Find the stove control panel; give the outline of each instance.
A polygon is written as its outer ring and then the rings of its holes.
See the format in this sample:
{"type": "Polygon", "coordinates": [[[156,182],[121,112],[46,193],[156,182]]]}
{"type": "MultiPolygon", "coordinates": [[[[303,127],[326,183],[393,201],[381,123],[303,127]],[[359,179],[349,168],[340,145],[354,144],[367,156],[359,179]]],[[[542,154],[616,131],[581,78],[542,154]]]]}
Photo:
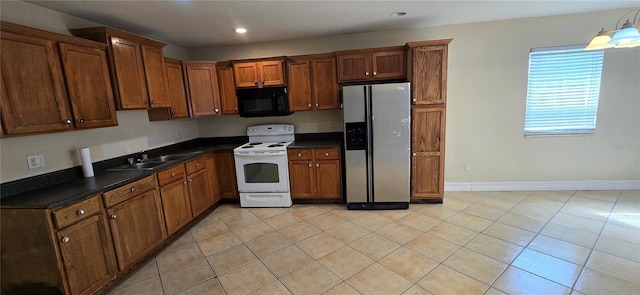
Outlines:
{"type": "Polygon", "coordinates": [[[267,125],[259,125],[251,126],[247,127],[247,136],[254,136],[275,135],[289,135],[294,134],[294,126],[290,124],[269,124],[267,125]]]}

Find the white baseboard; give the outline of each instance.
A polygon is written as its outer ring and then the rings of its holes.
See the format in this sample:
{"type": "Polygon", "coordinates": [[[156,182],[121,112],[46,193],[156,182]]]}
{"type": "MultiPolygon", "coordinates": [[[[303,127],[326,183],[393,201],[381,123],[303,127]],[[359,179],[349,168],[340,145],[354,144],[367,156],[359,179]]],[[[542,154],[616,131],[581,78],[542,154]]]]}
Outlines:
{"type": "Polygon", "coordinates": [[[516,191],[559,190],[640,190],[640,180],[595,180],[593,181],[536,181],[514,182],[445,182],[445,191],[516,191]]]}

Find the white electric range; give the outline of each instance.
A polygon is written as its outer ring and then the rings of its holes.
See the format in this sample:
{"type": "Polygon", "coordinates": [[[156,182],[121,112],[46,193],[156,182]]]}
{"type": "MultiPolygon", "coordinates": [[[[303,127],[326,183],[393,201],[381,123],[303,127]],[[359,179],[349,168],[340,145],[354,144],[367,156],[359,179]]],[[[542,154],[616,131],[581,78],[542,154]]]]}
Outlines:
{"type": "Polygon", "coordinates": [[[290,207],[292,204],[290,192],[287,152],[287,148],[294,140],[294,126],[289,124],[254,125],[247,128],[247,134],[249,138],[249,142],[234,149],[234,155],[238,189],[240,196],[241,207],[290,207]]]}

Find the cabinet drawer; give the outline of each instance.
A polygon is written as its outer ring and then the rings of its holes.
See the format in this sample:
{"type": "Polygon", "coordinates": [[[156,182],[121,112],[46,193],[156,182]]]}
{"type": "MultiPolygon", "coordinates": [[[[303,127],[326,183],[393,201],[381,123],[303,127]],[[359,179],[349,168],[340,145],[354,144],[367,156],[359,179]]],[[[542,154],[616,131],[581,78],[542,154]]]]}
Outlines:
{"type": "Polygon", "coordinates": [[[184,165],[181,164],[172,168],[162,171],[157,174],[158,176],[158,182],[160,186],[162,186],[173,182],[177,180],[181,180],[185,178],[185,170],[184,165]]]}
{"type": "Polygon", "coordinates": [[[53,218],[57,229],[59,229],[67,226],[81,220],[94,214],[100,212],[101,206],[97,195],[92,197],[61,209],[53,212],[53,218]]]}
{"type": "Polygon", "coordinates": [[[200,158],[190,161],[185,164],[187,175],[199,170],[205,168],[205,162],[204,157],[200,157],[200,158]]]}
{"type": "Polygon", "coordinates": [[[294,149],[288,151],[288,160],[312,160],[313,158],[313,150],[311,149],[294,149]]]}
{"type": "Polygon", "coordinates": [[[315,158],[316,160],[327,159],[339,159],[340,157],[340,150],[338,149],[318,149],[314,150],[315,154],[315,158]]]}
{"type": "Polygon", "coordinates": [[[103,195],[106,207],[110,207],[137,195],[149,190],[156,188],[156,181],[155,174],[132,183],[128,184],[116,189],[104,193],[103,195]]]}

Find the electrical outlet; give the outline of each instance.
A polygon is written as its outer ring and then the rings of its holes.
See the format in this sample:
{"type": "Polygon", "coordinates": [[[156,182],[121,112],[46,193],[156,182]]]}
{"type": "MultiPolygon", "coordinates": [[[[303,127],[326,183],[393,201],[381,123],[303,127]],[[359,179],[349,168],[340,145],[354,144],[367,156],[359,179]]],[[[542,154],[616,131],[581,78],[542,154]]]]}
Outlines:
{"type": "Polygon", "coordinates": [[[182,137],[181,130],[177,129],[176,131],[175,129],[175,135],[176,139],[178,139],[182,137]]]}
{"type": "Polygon", "coordinates": [[[335,124],[333,120],[332,120],[328,123],[330,123],[330,127],[331,129],[335,129],[335,124]]]}
{"type": "Polygon", "coordinates": [[[45,167],[45,163],[43,154],[40,154],[36,155],[29,155],[27,156],[28,168],[31,169],[39,168],[41,167],[45,167]]]}
{"type": "Polygon", "coordinates": [[[463,168],[465,172],[469,172],[470,170],[470,165],[468,163],[464,163],[464,164],[463,168]]]}

